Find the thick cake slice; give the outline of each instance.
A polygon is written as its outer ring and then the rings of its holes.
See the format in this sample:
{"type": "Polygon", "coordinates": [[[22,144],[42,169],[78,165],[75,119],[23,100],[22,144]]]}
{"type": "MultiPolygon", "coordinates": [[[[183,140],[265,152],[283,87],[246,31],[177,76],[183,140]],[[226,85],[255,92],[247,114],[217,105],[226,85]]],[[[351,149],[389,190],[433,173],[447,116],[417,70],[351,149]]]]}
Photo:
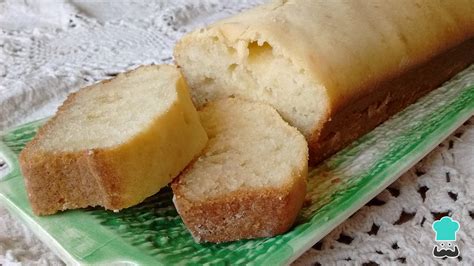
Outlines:
{"type": "Polygon", "coordinates": [[[273,236],[287,231],[292,225],[304,201],[306,185],[308,150],[306,140],[297,130],[286,123],[272,107],[264,104],[235,99],[226,99],[210,103],[199,112],[201,121],[209,136],[209,142],[202,155],[187,168],[172,184],[175,206],[196,241],[221,242],[252,238],[273,236]]]}
{"type": "Polygon", "coordinates": [[[146,66],[80,90],[68,97],[55,116],[42,127],[35,138],[29,143],[20,155],[20,162],[32,208],[35,213],[41,215],[52,214],[58,211],[99,205],[112,210],[119,210],[136,204],[157,192],[179,174],[188,163],[195,158],[204,147],[207,141],[207,136],[201,124],[197,113],[191,101],[185,82],[178,69],[172,66],[146,66]]]}

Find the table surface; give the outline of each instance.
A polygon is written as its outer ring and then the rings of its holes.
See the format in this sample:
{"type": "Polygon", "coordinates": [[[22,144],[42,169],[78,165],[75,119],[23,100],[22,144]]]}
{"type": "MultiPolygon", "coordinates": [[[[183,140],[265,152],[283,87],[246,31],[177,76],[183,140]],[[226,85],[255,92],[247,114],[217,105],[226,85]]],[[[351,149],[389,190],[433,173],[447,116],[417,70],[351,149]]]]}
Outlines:
{"type": "MultiPolygon", "coordinates": [[[[143,64],[172,63],[172,48],[176,40],[185,32],[263,2],[258,0],[236,1],[198,0],[122,2],[101,2],[44,0],[35,2],[12,1],[0,2],[0,132],[12,126],[51,115],[69,93],[89,84],[143,64]]],[[[461,223],[457,244],[462,252],[459,258],[441,261],[445,263],[460,263],[474,265],[474,118],[471,118],[428,156],[298,259],[295,263],[299,265],[330,264],[377,264],[406,263],[410,265],[435,264],[441,262],[432,256],[434,236],[431,226],[434,221],[445,215],[449,215],[461,223]]],[[[14,263],[63,264],[61,260],[39,241],[31,231],[10,215],[4,207],[0,206],[0,265],[14,263]]]]}

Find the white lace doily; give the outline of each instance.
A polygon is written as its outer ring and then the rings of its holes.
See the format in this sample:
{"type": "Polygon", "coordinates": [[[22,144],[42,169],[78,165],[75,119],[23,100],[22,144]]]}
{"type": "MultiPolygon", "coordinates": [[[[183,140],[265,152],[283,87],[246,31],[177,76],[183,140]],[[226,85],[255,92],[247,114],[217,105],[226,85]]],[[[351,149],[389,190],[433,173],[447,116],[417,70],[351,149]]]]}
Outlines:
{"type": "MultiPolygon", "coordinates": [[[[65,1],[51,0],[34,1],[0,0],[0,131],[9,127],[53,114],[67,94],[89,84],[143,64],[172,62],[172,48],[176,40],[186,31],[260,3],[263,0],[231,1],[206,0],[144,1],[119,1],[111,2],[76,0],[65,1]]],[[[474,265],[474,118],[469,121],[421,162],[307,252],[294,263],[299,265],[326,264],[386,264],[405,263],[409,265],[452,263],[474,265]],[[448,213],[462,225],[458,236],[461,255],[458,259],[439,260],[432,256],[434,233],[431,228],[432,221],[448,213]]],[[[61,260],[49,250],[25,227],[0,206],[0,264],[62,264],[61,260]]]]}

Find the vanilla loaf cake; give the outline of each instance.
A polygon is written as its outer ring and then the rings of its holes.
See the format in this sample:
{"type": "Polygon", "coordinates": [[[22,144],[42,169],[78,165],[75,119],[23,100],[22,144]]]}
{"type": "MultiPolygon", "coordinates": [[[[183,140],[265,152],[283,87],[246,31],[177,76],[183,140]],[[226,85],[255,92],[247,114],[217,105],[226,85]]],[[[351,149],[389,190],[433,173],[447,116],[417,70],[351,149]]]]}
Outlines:
{"type": "Polygon", "coordinates": [[[308,150],[306,141],[296,128],[289,126],[272,107],[261,103],[254,103],[238,99],[223,99],[207,104],[199,113],[201,121],[209,137],[209,141],[201,156],[196,160],[171,184],[174,194],[173,200],[177,210],[196,242],[221,242],[261,237],[268,237],[283,233],[291,228],[302,205],[306,194],[306,185],[308,150]]]}
{"type": "Polygon", "coordinates": [[[38,215],[54,214],[58,211],[93,206],[101,206],[111,210],[119,210],[137,204],[157,192],[183,170],[187,164],[197,156],[206,144],[207,138],[189,94],[187,86],[178,69],[172,66],[163,65],[141,67],[130,72],[120,74],[115,78],[82,89],[70,95],[59,109],[56,115],[43,126],[35,137],[20,154],[20,163],[32,209],[38,215]]]}
{"type": "Polygon", "coordinates": [[[370,130],[445,81],[474,61],[474,5],[472,0],[443,1],[401,0],[348,1],[278,0],[252,9],[189,34],[179,41],[175,49],[175,58],[190,86],[193,99],[198,108],[211,100],[233,96],[269,104],[276,108],[282,117],[304,134],[309,144],[311,162],[320,161],[370,130]]]}

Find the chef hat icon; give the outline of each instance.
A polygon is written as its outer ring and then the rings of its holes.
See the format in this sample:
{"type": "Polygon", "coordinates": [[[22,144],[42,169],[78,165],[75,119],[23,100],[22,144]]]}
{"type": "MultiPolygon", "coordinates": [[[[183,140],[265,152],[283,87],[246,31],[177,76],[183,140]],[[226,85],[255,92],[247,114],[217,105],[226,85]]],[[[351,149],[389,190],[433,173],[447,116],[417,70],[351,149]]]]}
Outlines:
{"type": "Polygon", "coordinates": [[[452,219],[451,217],[446,216],[435,222],[432,224],[432,228],[436,235],[436,241],[456,241],[456,234],[460,227],[460,225],[458,221],[452,219]]]}

